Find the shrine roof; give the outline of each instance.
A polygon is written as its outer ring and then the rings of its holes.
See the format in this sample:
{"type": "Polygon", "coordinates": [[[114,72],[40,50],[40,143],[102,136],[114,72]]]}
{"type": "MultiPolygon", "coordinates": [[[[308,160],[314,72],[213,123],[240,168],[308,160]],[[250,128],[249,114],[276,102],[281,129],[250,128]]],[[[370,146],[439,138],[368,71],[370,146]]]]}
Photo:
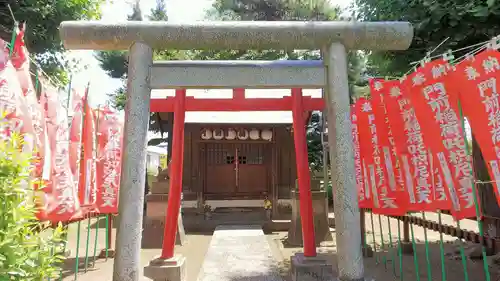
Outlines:
{"type": "MultiPolygon", "coordinates": [[[[251,111],[249,112],[186,112],[186,123],[197,123],[206,124],[210,123],[255,124],[292,124],[292,115],[291,111],[251,111]]],[[[213,98],[224,99],[230,99],[232,96],[232,89],[188,89],[185,95],[193,97],[207,99],[213,98]]],[[[249,99],[254,98],[277,98],[291,95],[290,89],[245,89],[245,97],[249,99]]],[[[175,90],[152,90],[151,98],[164,98],[175,95],[175,90]]],[[[303,95],[318,98],[322,96],[322,89],[303,89],[303,95]]]]}

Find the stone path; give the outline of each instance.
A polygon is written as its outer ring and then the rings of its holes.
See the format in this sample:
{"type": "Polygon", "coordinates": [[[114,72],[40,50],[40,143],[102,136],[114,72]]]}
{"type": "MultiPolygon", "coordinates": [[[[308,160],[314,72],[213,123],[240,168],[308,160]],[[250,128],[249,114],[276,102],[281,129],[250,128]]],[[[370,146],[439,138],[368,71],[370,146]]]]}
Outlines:
{"type": "Polygon", "coordinates": [[[254,225],[225,225],[223,226],[218,226],[215,231],[198,277],[198,281],[280,281],[282,280],[278,272],[277,263],[273,256],[269,243],[261,227],[254,225]]]}

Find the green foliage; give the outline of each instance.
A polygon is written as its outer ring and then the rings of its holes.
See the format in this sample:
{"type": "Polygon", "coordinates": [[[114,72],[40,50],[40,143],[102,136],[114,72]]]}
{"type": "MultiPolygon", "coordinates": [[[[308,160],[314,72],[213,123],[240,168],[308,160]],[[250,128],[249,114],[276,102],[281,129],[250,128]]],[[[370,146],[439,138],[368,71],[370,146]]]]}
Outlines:
{"type": "Polygon", "coordinates": [[[60,55],[64,50],[60,40],[58,27],[62,21],[73,20],[96,19],[100,18],[100,6],[104,0],[23,0],[21,1],[0,1],[0,37],[5,41],[10,42],[14,24],[10,11],[7,5],[9,3],[15,18],[19,22],[26,22],[27,27],[25,37],[26,46],[37,62],[48,75],[56,78],[63,83],[68,83],[68,77],[64,70],[72,66],[72,62],[63,60],[60,55]]]}
{"type": "MultiPolygon", "coordinates": [[[[287,0],[216,0],[212,6],[207,12],[207,18],[215,20],[235,20],[258,21],[283,21],[288,20],[292,21],[313,20],[336,20],[339,18],[340,10],[337,6],[331,5],[328,1],[318,0],[303,1],[287,0]]],[[[319,51],[269,50],[260,51],[250,50],[233,50],[215,51],[196,51],[193,58],[201,60],[274,60],[285,59],[289,60],[320,59],[319,51]]]]}
{"type": "Polygon", "coordinates": [[[152,21],[168,21],[168,18],[165,1],[161,0],[156,0],[156,6],[155,8],[151,10],[151,15],[150,13],[149,19],[152,21]]]}
{"type": "Polygon", "coordinates": [[[127,59],[126,52],[120,51],[99,51],[95,56],[99,62],[101,67],[110,77],[115,78],[123,78],[126,76],[128,64],[127,59]]]}
{"type": "Polygon", "coordinates": [[[40,281],[58,277],[60,272],[61,256],[54,254],[60,251],[57,246],[62,244],[63,230],[61,226],[55,228],[51,234],[36,232],[42,228],[35,215],[36,208],[32,205],[33,200],[32,187],[29,183],[32,166],[30,162],[32,160],[29,154],[19,152],[22,144],[21,138],[15,136],[8,140],[0,141],[0,201],[2,205],[0,212],[0,280],[40,281]]]}
{"type": "Polygon", "coordinates": [[[305,1],[287,0],[216,0],[208,14],[209,16],[223,19],[242,20],[272,21],[289,20],[335,20],[339,19],[340,7],[331,5],[327,0],[309,0],[305,1]]]}
{"type": "MultiPolygon", "coordinates": [[[[448,49],[459,49],[477,43],[485,41],[500,33],[500,1],[494,1],[474,0],[470,1],[456,0],[444,0],[440,1],[420,0],[405,1],[395,0],[355,0],[355,8],[359,19],[366,21],[381,21],[402,20],[411,22],[414,27],[414,39],[409,50],[394,52],[378,52],[369,56],[369,70],[371,74],[385,76],[399,76],[407,71],[410,67],[410,63],[422,59],[428,51],[432,50],[447,38],[450,37],[434,54],[438,54],[448,49]]],[[[459,52],[456,56],[464,54],[459,52]]]]}
{"type": "MultiPolygon", "coordinates": [[[[112,78],[119,78],[123,80],[123,86],[112,93],[108,93],[112,101],[113,107],[119,110],[123,110],[126,102],[126,82],[128,67],[128,52],[124,51],[102,51],[94,53],[102,69],[112,78]]],[[[154,50],[153,57],[154,60],[166,60],[189,59],[189,52],[173,50],[154,50]]],[[[156,0],[156,5],[150,12],[148,19],[152,21],[168,21],[165,0],[156,0]]],[[[133,21],[143,21],[143,16],[140,8],[139,1],[136,1],[132,8],[132,13],[128,16],[128,20],[133,21]]],[[[151,124],[150,128],[156,131],[159,127],[154,124],[151,124]]]]}
{"type": "MultiPolygon", "coordinates": [[[[341,9],[325,0],[309,0],[305,1],[287,0],[216,0],[207,14],[208,18],[215,20],[238,20],[261,21],[332,21],[340,19],[341,9]]],[[[222,51],[204,50],[194,52],[194,59],[207,60],[320,60],[320,53],[316,50],[266,50],[262,51],[248,50],[226,50],[222,51]]],[[[322,125],[319,112],[314,112],[307,127],[307,138],[309,162],[312,170],[321,170],[323,166],[323,150],[321,138],[322,125]]],[[[350,96],[356,96],[356,86],[364,86],[366,82],[362,82],[360,74],[364,67],[364,59],[361,53],[353,51],[348,53],[348,73],[350,96]]]]}

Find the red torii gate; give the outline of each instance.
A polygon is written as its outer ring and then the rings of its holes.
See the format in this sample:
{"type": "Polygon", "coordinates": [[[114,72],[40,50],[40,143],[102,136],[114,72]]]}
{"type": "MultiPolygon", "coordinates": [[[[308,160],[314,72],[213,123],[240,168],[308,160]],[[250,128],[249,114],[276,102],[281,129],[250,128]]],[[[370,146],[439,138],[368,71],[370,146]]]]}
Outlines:
{"type": "Polygon", "coordinates": [[[310,177],[309,171],[305,124],[308,112],[315,110],[322,110],[325,106],[324,99],[302,96],[302,88],[291,88],[291,97],[273,98],[245,98],[245,89],[233,89],[233,97],[229,99],[200,99],[192,97],[186,97],[186,89],[176,89],[174,97],[168,97],[164,99],[151,99],[150,106],[150,112],[174,112],[171,177],[162,248],[161,258],[168,259],[173,257],[177,230],[177,225],[181,201],[184,148],[184,134],[185,112],[190,111],[292,111],[294,139],[299,190],[300,212],[304,245],[304,255],[308,257],[316,257],[316,252],[310,177]]]}

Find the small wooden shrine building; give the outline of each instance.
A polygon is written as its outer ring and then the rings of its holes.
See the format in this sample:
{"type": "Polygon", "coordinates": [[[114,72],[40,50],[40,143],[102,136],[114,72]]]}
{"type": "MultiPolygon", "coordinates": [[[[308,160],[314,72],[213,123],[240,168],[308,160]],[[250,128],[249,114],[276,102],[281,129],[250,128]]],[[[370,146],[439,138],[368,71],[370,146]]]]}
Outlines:
{"type": "MultiPolygon", "coordinates": [[[[213,207],[263,207],[265,197],[272,201],[273,206],[289,205],[290,191],[297,179],[291,111],[205,112],[186,112],[184,143],[183,182],[183,208],[200,208],[205,204],[213,207]]],[[[147,196],[148,208],[147,213],[148,217],[164,217],[167,198],[168,181],[160,179],[152,186],[151,193],[147,196]]],[[[198,98],[231,98],[233,90],[194,90],[187,90],[187,96],[198,98]]],[[[245,91],[246,98],[278,98],[290,96],[290,90],[248,90],[245,91]]],[[[153,90],[151,98],[162,98],[175,95],[173,91],[153,90]]],[[[168,118],[172,116],[162,111],[159,115],[167,130],[171,129],[168,118]]],[[[321,90],[304,90],[304,96],[321,98],[321,90]]],[[[304,126],[308,121],[310,112],[304,116],[304,126]]]]}

